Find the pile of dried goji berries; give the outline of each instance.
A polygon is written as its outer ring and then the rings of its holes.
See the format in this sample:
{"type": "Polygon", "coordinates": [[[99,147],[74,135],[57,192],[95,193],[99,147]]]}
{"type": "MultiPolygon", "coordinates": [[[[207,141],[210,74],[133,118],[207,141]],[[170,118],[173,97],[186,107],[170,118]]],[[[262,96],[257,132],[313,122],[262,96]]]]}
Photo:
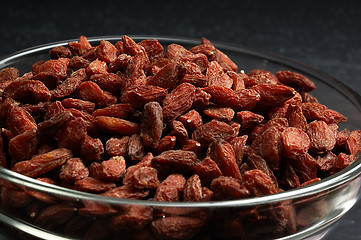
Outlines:
{"type": "Polygon", "coordinates": [[[137,43],[126,35],[115,44],[102,40],[98,46],[91,46],[86,37],[81,36],[78,42],[71,42],[66,46],[56,47],[50,51],[51,59],[34,63],[32,71],[19,77],[17,68],[7,68],[0,71],[1,95],[1,107],[0,111],[2,148],[0,149],[1,165],[33,178],[49,178],[56,184],[83,191],[122,198],[149,199],[160,201],[206,201],[244,198],[274,193],[319,180],[344,168],[353,162],[360,150],[360,131],[338,130],[338,124],[347,118],[319,103],[309,92],[315,88],[314,83],[303,75],[288,71],[280,71],[275,74],[265,70],[253,70],[247,74],[238,70],[237,65],[205,39],[198,45],[189,50],[178,44],[169,44],[165,50],[158,40],[150,39],[137,43]],[[55,178],[53,174],[57,168],[59,173],[55,178]]]}
{"type": "MultiPolygon", "coordinates": [[[[309,92],[316,88],[310,79],[296,72],[280,71],[275,74],[265,70],[255,69],[248,73],[239,70],[235,63],[206,39],[202,39],[201,44],[189,49],[177,44],[169,44],[165,49],[155,38],[137,42],[127,36],[115,43],[103,40],[96,46],[92,46],[85,36],[81,36],[78,42],[69,42],[67,46],[54,47],[49,53],[51,59],[34,63],[31,71],[19,76],[19,70],[11,67],[0,70],[1,103],[0,108],[0,165],[27,176],[49,183],[81,191],[120,198],[176,202],[215,201],[239,199],[272,194],[318,181],[347,167],[357,158],[361,150],[361,130],[338,129],[338,123],[346,121],[346,117],[320,103],[309,92]]],[[[226,211],[215,210],[200,217],[191,217],[179,210],[152,209],[146,206],[122,206],[121,210],[89,201],[73,202],[55,201],[55,197],[31,190],[24,190],[1,180],[1,209],[13,213],[17,208],[21,217],[49,230],[57,229],[67,235],[102,239],[123,231],[132,239],[190,239],[197,235],[231,239],[247,239],[280,236],[295,232],[299,226],[306,227],[305,223],[296,223],[293,206],[274,205],[278,210],[257,209],[226,211]]]]}

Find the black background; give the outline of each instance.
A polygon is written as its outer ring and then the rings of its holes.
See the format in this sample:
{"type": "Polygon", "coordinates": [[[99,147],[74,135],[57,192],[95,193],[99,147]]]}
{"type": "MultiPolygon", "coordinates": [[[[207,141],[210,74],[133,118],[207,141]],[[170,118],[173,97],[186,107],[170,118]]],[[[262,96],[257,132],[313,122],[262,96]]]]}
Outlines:
{"type": "MultiPolygon", "coordinates": [[[[274,53],[289,57],[319,69],[338,79],[356,91],[361,95],[361,1],[227,1],[223,0],[217,1],[141,1],[137,0],[125,1],[109,1],[105,0],[89,1],[5,1],[0,2],[0,57],[22,49],[50,42],[78,38],[81,34],[90,37],[95,36],[118,35],[157,35],[177,37],[187,37],[199,39],[205,37],[212,41],[225,42],[274,53]]],[[[337,227],[326,239],[331,240],[341,239],[348,240],[361,239],[361,203],[359,202],[339,223],[337,227]]]]}

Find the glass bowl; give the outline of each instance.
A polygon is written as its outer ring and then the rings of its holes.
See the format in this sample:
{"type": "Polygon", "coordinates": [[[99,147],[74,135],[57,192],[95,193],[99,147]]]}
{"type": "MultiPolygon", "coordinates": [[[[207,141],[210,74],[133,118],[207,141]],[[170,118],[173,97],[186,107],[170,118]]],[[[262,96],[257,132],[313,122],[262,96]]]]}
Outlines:
{"type": "MultiPolygon", "coordinates": [[[[77,191],[52,185],[29,178],[4,168],[0,168],[0,185],[1,193],[11,193],[12,200],[7,201],[4,197],[1,203],[0,218],[4,230],[15,239],[23,238],[28,239],[31,235],[41,239],[170,239],[170,235],[175,239],[320,239],[331,229],[335,222],[345,214],[356,202],[360,196],[361,175],[361,160],[359,157],[353,164],[339,172],[318,182],[299,188],[261,197],[227,201],[203,202],[181,202],[175,203],[111,198],[77,191]],[[167,231],[152,235],[151,226],[166,227],[167,231]],[[44,218],[39,217],[40,212],[44,218]]],[[[287,70],[299,72],[314,81],[318,88],[311,93],[323,104],[334,110],[338,111],[347,117],[348,121],[339,125],[340,129],[345,128],[351,130],[360,129],[361,115],[360,96],[337,80],[328,75],[301,63],[276,55],[229,44],[214,43],[215,46],[226,54],[242,69],[246,72],[256,69],[264,69],[272,72],[287,70]]],[[[0,69],[11,66],[20,69],[20,75],[31,70],[31,65],[37,61],[49,58],[48,53],[50,49],[76,40],[67,40],[26,49],[0,59],[0,69]]],[[[171,43],[177,43],[189,48],[199,44],[200,40],[152,36],[130,36],[136,41],[152,38],[156,38],[165,46],[171,43]]],[[[97,45],[103,39],[114,43],[120,40],[122,36],[106,36],[102,37],[87,38],[92,45],[97,45]]]]}

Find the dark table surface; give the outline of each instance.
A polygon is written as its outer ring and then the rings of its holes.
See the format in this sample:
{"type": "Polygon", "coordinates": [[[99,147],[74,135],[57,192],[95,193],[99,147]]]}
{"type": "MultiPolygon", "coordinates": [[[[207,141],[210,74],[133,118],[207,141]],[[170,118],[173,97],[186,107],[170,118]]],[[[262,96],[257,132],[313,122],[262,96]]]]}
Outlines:
{"type": "MultiPolygon", "coordinates": [[[[213,41],[227,42],[282,55],[297,60],[327,73],[354,89],[357,93],[361,94],[361,1],[224,1],[140,1],[136,0],[128,1],[75,1],[13,1],[2,1],[0,8],[0,56],[33,46],[55,41],[77,38],[81,35],[90,36],[121,35],[158,35],[180,37],[187,37],[199,39],[205,37],[213,41]]],[[[331,240],[341,239],[348,240],[361,239],[361,201],[352,210],[343,217],[336,228],[326,239],[331,240]]]]}

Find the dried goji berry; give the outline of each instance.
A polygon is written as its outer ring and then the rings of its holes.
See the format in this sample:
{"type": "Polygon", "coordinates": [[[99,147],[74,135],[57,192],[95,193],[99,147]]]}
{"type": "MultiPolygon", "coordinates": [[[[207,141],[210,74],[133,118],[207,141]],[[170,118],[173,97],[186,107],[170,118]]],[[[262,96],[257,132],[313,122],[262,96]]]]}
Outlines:
{"type": "Polygon", "coordinates": [[[260,100],[259,101],[255,107],[259,109],[264,110],[274,107],[278,106],[281,104],[294,96],[296,92],[293,88],[282,85],[264,84],[260,84],[253,86],[251,89],[256,91],[260,96],[260,100]]]}
{"type": "Polygon", "coordinates": [[[62,46],[59,46],[55,47],[49,51],[49,56],[54,59],[61,58],[70,58],[71,56],[71,50],[70,52],[69,48],[62,46]]]}
{"type": "Polygon", "coordinates": [[[336,144],[334,149],[336,150],[340,150],[345,148],[347,140],[350,135],[351,131],[348,129],[344,129],[342,130],[337,132],[336,135],[336,144]]]}
{"type": "Polygon", "coordinates": [[[212,43],[208,40],[204,38],[202,38],[202,44],[200,45],[195,46],[190,49],[191,52],[195,54],[200,53],[205,54],[208,58],[212,58],[215,53],[215,48],[212,43]]]}
{"type": "Polygon", "coordinates": [[[117,55],[117,50],[115,46],[111,43],[110,42],[105,40],[101,40],[99,45],[96,48],[96,55],[99,59],[108,63],[112,62],[116,57],[117,55]]]}
{"type": "Polygon", "coordinates": [[[332,150],[336,143],[336,133],[332,130],[329,127],[324,121],[312,121],[314,122],[309,123],[306,131],[309,137],[310,141],[310,151],[320,153],[324,152],[328,150],[332,150]]]}
{"type": "Polygon", "coordinates": [[[296,127],[302,129],[304,132],[306,129],[307,125],[307,121],[303,114],[302,109],[302,108],[298,103],[297,105],[293,104],[289,104],[286,111],[285,116],[288,120],[288,123],[290,127],[296,127]]]}
{"type": "Polygon", "coordinates": [[[301,183],[308,181],[312,179],[317,178],[317,169],[316,160],[309,154],[307,153],[303,155],[299,155],[295,156],[293,160],[289,162],[295,171],[300,180],[301,183]]]}
{"type": "Polygon", "coordinates": [[[228,71],[227,73],[233,81],[232,89],[235,91],[246,88],[245,87],[245,79],[249,78],[248,77],[244,72],[237,73],[233,71],[228,71]]]}
{"type": "Polygon", "coordinates": [[[314,90],[316,87],[314,83],[310,79],[305,76],[295,72],[287,71],[278,71],[276,74],[277,79],[281,82],[296,89],[301,92],[308,92],[314,90]]]}
{"type": "Polygon", "coordinates": [[[67,96],[74,92],[78,87],[81,83],[87,79],[87,76],[84,68],[80,68],[80,69],[74,72],[53,90],[51,92],[51,96],[54,98],[62,98],[67,96]]]}
{"type": "Polygon", "coordinates": [[[83,199],[81,202],[82,202],[83,207],[79,208],[78,211],[79,215],[83,216],[92,217],[99,217],[99,216],[103,217],[116,214],[117,213],[117,209],[116,209],[112,206],[109,204],[104,203],[100,203],[96,201],[86,200],[83,199]]]}
{"type": "Polygon", "coordinates": [[[80,99],[72,98],[66,98],[61,101],[61,103],[63,107],[68,109],[70,108],[74,108],[78,110],[88,112],[86,113],[92,114],[95,108],[95,103],[89,101],[85,101],[80,99]]]}
{"type": "Polygon", "coordinates": [[[77,209],[73,207],[65,204],[54,204],[42,210],[38,217],[34,220],[36,225],[46,229],[50,230],[65,223],[75,214],[76,210],[77,209]]]}
{"type": "Polygon", "coordinates": [[[68,150],[64,148],[59,148],[44,154],[35,156],[32,159],[16,163],[16,164],[10,169],[14,171],[30,177],[35,177],[39,176],[43,174],[64,164],[68,159],[72,158],[72,153],[68,150]]]}
{"type": "Polygon", "coordinates": [[[158,179],[158,170],[152,167],[141,167],[134,171],[132,180],[132,184],[135,188],[140,189],[150,189],[154,190],[157,189],[160,183],[158,179]]]}
{"type": "Polygon", "coordinates": [[[296,155],[302,155],[308,152],[310,145],[310,139],[307,134],[307,133],[298,128],[292,127],[287,127],[282,133],[282,139],[284,148],[284,152],[285,154],[288,158],[292,158],[296,155]]]}
{"type": "Polygon", "coordinates": [[[204,38],[202,40],[202,44],[203,46],[206,45],[210,46],[212,50],[212,46],[213,48],[213,49],[208,56],[210,60],[214,60],[218,62],[222,67],[225,70],[223,71],[227,71],[231,70],[237,72],[238,68],[238,67],[228,56],[218,49],[214,47],[212,43],[208,40],[204,38]]]}
{"type": "Polygon", "coordinates": [[[108,68],[106,63],[103,61],[97,59],[91,62],[90,62],[86,69],[86,73],[90,76],[96,74],[101,74],[106,73],[108,72],[108,68]]]}
{"type": "Polygon", "coordinates": [[[208,86],[217,85],[215,86],[220,86],[228,88],[231,88],[233,84],[233,80],[228,74],[224,72],[222,66],[216,61],[211,61],[207,70],[206,76],[208,80],[208,86]]]}
{"type": "Polygon", "coordinates": [[[186,82],[194,85],[198,87],[205,87],[207,84],[208,80],[206,76],[202,73],[202,68],[201,70],[200,66],[193,62],[189,61],[182,62],[185,69],[185,73],[183,77],[180,81],[181,83],[186,82]]]}
{"type": "Polygon", "coordinates": [[[242,132],[253,127],[255,125],[261,123],[264,119],[264,117],[263,116],[252,112],[247,110],[243,111],[237,112],[236,117],[236,121],[241,124],[241,130],[242,132]]]}
{"type": "Polygon", "coordinates": [[[282,176],[279,176],[278,178],[278,182],[280,186],[284,189],[291,189],[295,188],[300,187],[300,182],[299,178],[296,173],[292,166],[288,163],[287,163],[282,166],[282,170],[281,171],[283,172],[282,176]]]}
{"type": "Polygon", "coordinates": [[[154,198],[156,201],[160,201],[175,202],[180,201],[183,194],[184,186],[186,182],[186,180],[182,175],[178,174],[170,174],[166,179],[162,181],[156,191],[154,198]]]}
{"type": "Polygon", "coordinates": [[[253,142],[251,146],[255,151],[267,161],[270,166],[272,170],[278,170],[280,167],[282,156],[282,141],[281,132],[277,128],[273,126],[274,127],[269,127],[260,135],[253,142]]]}
{"type": "Polygon", "coordinates": [[[96,109],[92,114],[94,116],[105,116],[121,118],[128,118],[134,111],[130,104],[126,103],[119,103],[117,104],[113,104],[107,107],[103,108],[96,109]]]}
{"type": "Polygon", "coordinates": [[[128,149],[128,156],[130,159],[135,161],[140,160],[146,155],[146,151],[141,137],[139,134],[134,134],[129,138],[128,149]]]}
{"type": "Polygon", "coordinates": [[[71,57],[69,61],[69,65],[73,70],[77,70],[83,68],[85,68],[86,69],[90,63],[90,61],[80,56],[74,56],[72,59],[71,57]]]}
{"type": "Polygon", "coordinates": [[[352,131],[346,141],[346,147],[351,155],[358,156],[358,155],[361,151],[361,130],[355,130],[353,131],[352,131]]]}
{"type": "Polygon", "coordinates": [[[199,88],[196,88],[194,101],[193,102],[193,107],[197,109],[201,109],[209,105],[210,103],[210,101],[211,95],[205,91],[199,88]]]}
{"type": "Polygon", "coordinates": [[[134,172],[138,169],[142,167],[151,167],[151,161],[153,158],[153,154],[150,152],[148,152],[143,158],[142,160],[138,162],[134,165],[130,166],[126,169],[126,171],[125,175],[123,179],[123,185],[132,185],[132,180],[134,172]]]}
{"type": "Polygon", "coordinates": [[[107,140],[105,145],[106,153],[110,156],[126,156],[128,153],[129,136],[125,136],[121,138],[117,138],[113,137],[107,140]]]}
{"type": "Polygon", "coordinates": [[[124,83],[122,78],[118,75],[113,73],[104,73],[100,74],[95,74],[91,76],[89,80],[95,82],[101,89],[114,93],[119,93],[124,83]]]}
{"type": "Polygon", "coordinates": [[[204,108],[203,112],[205,115],[210,117],[214,119],[221,120],[232,120],[235,114],[234,110],[232,108],[226,107],[209,107],[205,109],[204,108]]]}
{"type": "Polygon", "coordinates": [[[155,75],[152,76],[148,79],[147,84],[161,87],[165,89],[171,90],[175,88],[178,84],[179,81],[184,77],[185,73],[185,68],[181,65],[175,62],[171,62],[158,71],[155,75]]]}
{"type": "Polygon", "coordinates": [[[149,195],[149,190],[147,189],[138,189],[134,188],[131,184],[127,184],[122,186],[110,189],[100,195],[111,197],[114,197],[126,199],[143,199],[149,195]]]}
{"type": "Polygon", "coordinates": [[[308,121],[319,120],[325,121],[328,125],[333,123],[337,124],[341,122],[344,122],[348,119],[340,113],[331,109],[327,108],[326,106],[321,104],[317,102],[303,102],[302,105],[302,111],[304,115],[308,121]]]}
{"type": "Polygon", "coordinates": [[[245,186],[241,185],[239,181],[232,177],[226,176],[218,176],[220,177],[214,179],[211,184],[210,186],[213,191],[214,191],[215,197],[218,200],[228,200],[245,198],[250,196],[250,190],[248,190],[245,186]]]}
{"type": "Polygon", "coordinates": [[[149,85],[140,85],[138,86],[132,86],[126,89],[126,91],[122,94],[121,98],[122,102],[130,103],[133,107],[137,108],[141,108],[147,103],[152,101],[156,101],[159,102],[163,100],[167,93],[167,90],[163,88],[157,86],[149,85]]]}
{"type": "Polygon", "coordinates": [[[130,122],[130,121],[118,118],[105,116],[98,116],[100,117],[96,117],[96,122],[98,126],[101,129],[109,133],[113,133],[123,135],[131,135],[135,133],[139,133],[140,127],[138,123],[130,122]]]}
{"type": "Polygon", "coordinates": [[[155,74],[162,68],[172,62],[173,62],[173,60],[165,57],[164,56],[157,59],[149,66],[148,65],[147,73],[151,76],[155,74]]]}
{"type": "Polygon", "coordinates": [[[257,169],[262,171],[268,175],[272,180],[274,185],[277,187],[278,187],[278,181],[273,172],[270,168],[268,163],[267,163],[265,159],[264,159],[252,150],[250,150],[247,154],[247,160],[245,164],[241,166],[242,170],[243,173],[248,170],[257,169]]]}
{"type": "MultiPolygon", "coordinates": [[[[161,139],[160,140],[157,147],[156,146],[155,150],[154,150],[156,154],[158,154],[165,151],[174,149],[176,142],[176,138],[175,136],[171,136],[167,135],[168,136],[165,136],[161,139]]],[[[185,150],[187,149],[183,149],[181,150],[185,150]]]]}
{"type": "Polygon", "coordinates": [[[208,186],[209,186],[213,179],[217,178],[222,175],[222,173],[218,166],[216,162],[213,161],[210,157],[206,157],[201,161],[196,164],[195,169],[195,173],[199,176],[201,180],[203,185],[208,186]]]}
{"type": "Polygon", "coordinates": [[[78,154],[80,152],[80,148],[86,134],[86,121],[81,118],[77,118],[75,119],[67,122],[63,128],[59,130],[55,137],[60,148],[66,148],[71,150],[74,154],[78,154]]]}
{"type": "Polygon", "coordinates": [[[25,132],[32,129],[37,129],[37,125],[35,121],[29,112],[28,112],[24,109],[23,108],[16,105],[13,105],[8,109],[7,114],[7,125],[9,129],[14,136],[25,132]]]}
{"type": "Polygon", "coordinates": [[[230,142],[232,146],[235,153],[236,158],[236,162],[238,166],[241,166],[242,161],[247,151],[247,146],[246,144],[248,139],[248,135],[243,135],[235,138],[230,142]]]}
{"type": "Polygon", "coordinates": [[[118,50],[118,54],[123,54],[124,52],[124,45],[122,41],[120,39],[119,41],[114,44],[114,45],[118,50]]]}
{"type": "Polygon", "coordinates": [[[59,58],[59,59],[54,60],[54,59],[46,61],[39,65],[35,70],[35,72],[33,69],[34,78],[33,76],[34,79],[42,81],[49,89],[52,89],[62,81],[60,80],[62,80],[67,77],[67,70],[68,64],[67,64],[59,58]]]}
{"type": "Polygon", "coordinates": [[[170,124],[170,128],[169,135],[177,137],[176,138],[176,140],[179,145],[182,146],[188,141],[188,133],[184,126],[182,122],[175,120],[173,120],[170,124]]]}
{"type": "Polygon", "coordinates": [[[272,180],[267,174],[260,170],[256,169],[252,170],[250,170],[245,172],[243,175],[243,182],[246,187],[252,195],[253,196],[260,196],[272,194],[277,193],[278,191],[272,180]]]}
{"type": "Polygon", "coordinates": [[[193,109],[178,117],[177,120],[178,120],[183,123],[183,124],[189,131],[193,131],[198,127],[203,124],[202,116],[195,110],[193,109]]]}
{"type": "Polygon", "coordinates": [[[202,89],[211,95],[210,101],[225,107],[230,107],[237,111],[250,109],[260,100],[260,95],[255,91],[251,89],[242,89],[235,91],[231,89],[225,87],[219,86],[210,86],[202,89]]]}
{"type": "Polygon", "coordinates": [[[124,157],[120,156],[114,156],[107,160],[100,162],[102,163],[95,162],[91,163],[89,167],[90,175],[97,179],[98,179],[109,182],[115,182],[119,180],[125,175],[126,169],[126,163],[124,157]]]}
{"type": "Polygon", "coordinates": [[[123,89],[127,89],[129,87],[133,85],[141,85],[146,84],[147,81],[144,69],[147,64],[149,60],[145,54],[146,53],[140,53],[130,58],[127,67],[125,71],[125,79],[123,89]]]}
{"type": "Polygon", "coordinates": [[[190,139],[189,139],[184,143],[186,144],[182,145],[181,150],[188,151],[192,151],[196,153],[198,157],[201,157],[202,155],[202,151],[201,144],[198,142],[194,140],[190,139]]]}
{"type": "Polygon", "coordinates": [[[218,140],[211,143],[208,148],[207,152],[207,156],[209,156],[212,160],[216,162],[220,170],[222,171],[223,175],[233,177],[236,179],[241,180],[242,178],[239,167],[238,167],[235,154],[232,145],[226,141],[222,140],[218,140]]]}
{"type": "Polygon", "coordinates": [[[194,172],[194,168],[197,163],[198,159],[197,155],[193,152],[192,151],[174,150],[169,150],[163,152],[159,155],[153,158],[151,163],[152,167],[156,168],[160,173],[164,174],[168,174],[172,172],[177,172],[187,174],[194,172]]]}
{"type": "Polygon", "coordinates": [[[45,114],[44,116],[44,120],[47,120],[59,113],[65,111],[65,109],[61,103],[60,101],[55,101],[51,103],[47,109],[45,114]]]}
{"type": "Polygon", "coordinates": [[[18,135],[14,137],[9,141],[8,150],[12,160],[12,165],[13,165],[17,162],[18,162],[31,159],[32,157],[36,152],[38,147],[39,139],[39,131],[35,128],[28,130],[23,133],[18,135]]]}
{"type": "Polygon", "coordinates": [[[164,240],[189,239],[192,239],[201,229],[205,223],[203,219],[197,218],[193,218],[185,216],[168,216],[168,217],[156,219],[151,222],[152,231],[157,238],[157,239],[164,240]]]}
{"type": "Polygon", "coordinates": [[[311,94],[312,93],[306,92],[301,92],[300,94],[301,98],[301,102],[306,102],[304,103],[308,102],[309,103],[314,102],[318,102],[318,99],[311,94]]]}
{"type": "Polygon", "coordinates": [[[248,73],[248,78],[245,78],[245,83],[246,87],[250,88],[251,87],[258,84],[281,84],[280,82],[274,74],[269,71],[259,69],[255,69],[248,73]]]}
{"type": "Polygon", "coordinates": [[[80,84],[77,89],[77,93],[80,99],[87,101],[93,102],[97,105],[96,106],[101,108],[106,107],[112,104],[115,104],[117,101],[116,97],[108,92],[104,91],[94,82],[89,81],[85,81],[80,84]]]}
{"type": "Polygon", "coordinates": [[[152,220],[153,216],[153,210],[152,208],[148,206],[136,205],[129,205],[124,209],[125,213],[119,214],[111,218],[110,223],[111,228],[116,230],[117,231],[126,231],[127,233],[135,231],[139,234],[139,231],[145,228],[148,223],[152,220]]]}
{"type": "Polygon", "coordinates": [[[319,156],[317,157],[316,162],[318,169],[320,169],[322,171],[328,171],[332,169],[335,165],[335,164],[338,159],[337,155],[336,155],[330,151],[329,151],[324,154],[325,155],[319,156]]]}
{"type": "Polygon", "coordinates": [[[80,158],[72,158],[67,160],[67,161],[61,168],[59,176],[60,180],[64,181],[66,183],[74,183],[74,182],[82,179],[89,176],[89,171],[88,169],[80,158]]]}
{"type": "Polygon", "coordinates": [[[41,81],[35,80],[19,80],[11,82],[6,88],[5,88],[3,93],[3,97],[8,98],[13,98],[14,100],[26,103],[33,103],[44,102],[49,100],[51,96],[51,94],[48,88],[41,81]]]}
{"type": "Polygon", "coordinates": [[[155,39],[147,39],[139,42],[138,45],[142,46],[147,54],[147,55],[151,62],[162,56],[164,50],[163,47],[159,41],[155,39]]]}
{"type": "Polygon", "coordinates": [[[128,36],[124,35],[122,38],[123,44],[124,52],[133,56],[139,54],[144,54],[146,57],[147,55],[145,49],[141,44],[137,44],[133,39],[128,36]]]}
{"type": "Polygon", "coordinates": [[[349,155],[345,153],[340,153],[337,158],[337,160],[334,165],[335,168],[339,170],[343,169],[347,167],[353,163],[356,159],[357,158],[353,155],[349,155]]]}
{"type": "Polygon", "coordinates": [[[67,122],[68,122],[74,119],[74,116],[68,111],[62,111],[64,112],[59,112],[59,113],[44,121],[38,124],[38,128],[41,133],[47,136],[55,136],[59,130],[63,128],[67,122]]]}
{"type": "Polygon", "coordinates": [[[78,40],[78,42],[70,42],[68,43],[68,47],[69,47],[73,54],[78,55],[82,55],[92,47],[91,45],[85,36],[80,36],[78,40]]]}
{"type": "Polygon", "coordinates": [[[51,104],[51,102],[47,101],[43,102],[41,102],[34,104],[23,104],[22,107],[23,108],[32,115],[34,119],[36,122],[40,122],[44,119],[44,115],[51,104]]]}
{"type": "Polygon", "coordinates": [[[96,119],[95,117],[84,111],[81,111],[77,109],[73,108],[70,108],[65,110],[69,112],[76,118],[81,118],[84,120],[84,124],[88,133],[91,135],[95,135],[99,134],[99,129],[97,128],[96,119]]]}
{"type": "Polygon", "coordinates": [[[10,82],[14,80],[19,77],[19,70],[16,68],[12,67],[8,67],[0,70],[0,83],[6,82],[10,82]]]}
{"type": "MultiPolygon", "coordinates": [[[[22,208],[30,204],[31,202],[31,196],[29,195],[24,191],[17,188],[16,187],[16,186],[11,185],[9,186],[2,186],[1,198],[2,202],[2,209],[6,211],[7,210],[12,210],[10,209],[14,207],[17,208],[22,208]]],[[[8,182],[6,182],[5,185],[8,185],[8,182]]]]}
{"type": "Polygon", "coordinates": [[[195,95],[195,87],[192,85],[188,83],[183,83],[179,85],[173,90],[168,94],[166,96],[162,103],[163,113],[163,118],[165,122],[168,122],[174,119],[187,111],[191,108],[195,95]]]}
{"type": "Polygon", "coordinates": [[[93,138],[86,134],[84,137],[80,147],[80,156],[84,161],[89,162],[99,162],[102,160],[104,153],[104,148],[103,144],[101,140],[97,138],[93,138]]]}
{"type": "MultiPolygon", "coordinates": [[[[52,196],[51,194],[36,190],[32,190],[28,189],[27,191],[26,189],[26,193],[37,200],[40,200],[38,201],[34,201],[31,203],[35,205],[38,203],[40,203],[40,204],[45,203],[49,203],[52,204],[57,203],[57,201],[56,197],[52,196]],[[41,203],[40,202],[43,202],[41,203]]],[[[47,177],[39,177],[35,179],[37,180],[48,184],[57,185],[58,183],[57,181],[51,178],[47,177]]],[[[34,215],[31,217],[35,217],[36,215],[40,214],[38,213],[34,216],[34,215]]],[[[44,206],[42,205],[41,209],[44,206]]],[[[41,210],[40,208],[39,210],[41,210]]]]}
{"type": "Polygon", "coordinates": [[[183,201],[190,202],[195,202],[204,201],[203,188],[201,184],[201,181],[198,175],[196,173],[189,178],[188,179],[184,187],[183,200],[183,201]]]}
{"type": "Polygon", "coordinates": [[[127,67],[129,63],[129,62],[132,58],[130,55],[126,54],[122,53],[124,54],[119,54],[116,59],[109,64],[108,72],[117,73],[118,76],[119,74],[118,70],[119,71],[123,71],[124,72],[127,67]]]}
{"type": "Polygon", "coordinates": [[[163,128],[163,115],[162,108],[158,102],[150,102],[146,104],[145,103],[142,113],[141,121],[140,126],[140,135],[142,139],[144,146],[149,147],[157,147],[158,144],[162,136],[163,128]]]}
{"type": "Polygon", "coordinates": [[[171,59],[178,59],[185,56],[190,55],[192,55],[192,53],[183,46],[179,44],[173,43],[172,43],[168,45],[166,51],[166,57],[170,58],[171,59]]]}
{"type": "Polygon", "coordinates": [[[74,184],[74,188],[77,190],[87,192],[97,193],[104,192],[108,190],[116,187],[115,183],[112,183],[99,180],[92,177],[86,177],[76,181],[74,184]]]}

